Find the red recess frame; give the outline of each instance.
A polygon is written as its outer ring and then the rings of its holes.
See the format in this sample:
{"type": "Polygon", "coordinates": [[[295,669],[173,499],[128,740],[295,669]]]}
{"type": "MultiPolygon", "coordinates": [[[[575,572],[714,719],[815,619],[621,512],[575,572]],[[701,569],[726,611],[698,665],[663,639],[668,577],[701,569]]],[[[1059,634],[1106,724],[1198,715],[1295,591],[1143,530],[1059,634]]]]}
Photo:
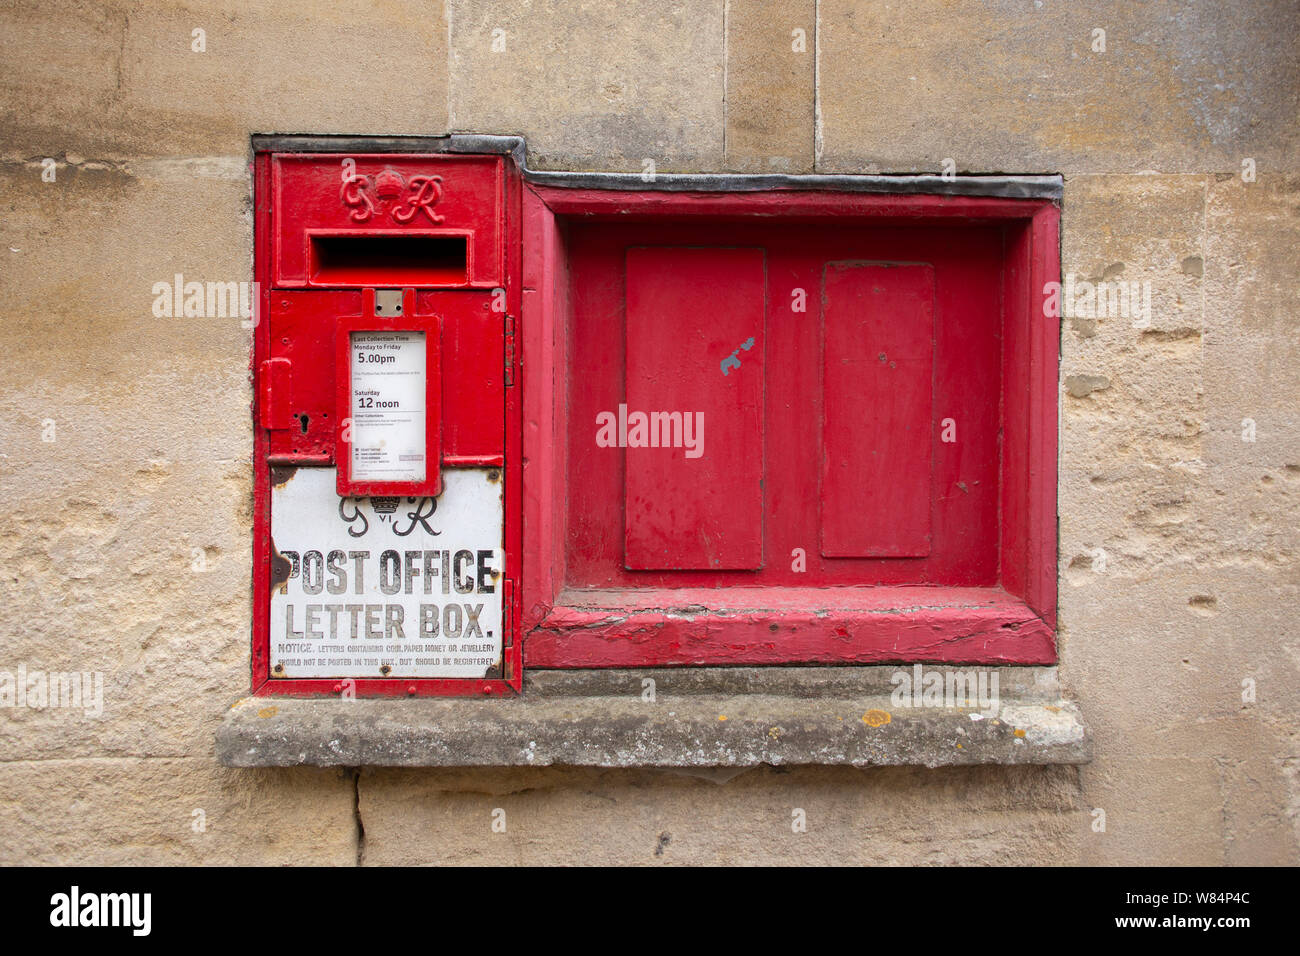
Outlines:
{"type": "MultiPolygon", "coordinates": [[[[357,697],[436,696],[515,696],[522,691],[522,644],[519,638],[523,531],[518,516],[521,497],[521,387],[515,364],[515,333],[521,308],[521,182],[516,167],[503,157],[434,154],[291,153],[257,150],[254,157],[254,263],[259,297],[250,368],[258,387],[253,390],[254,451],[252,692],[255,696],[336,697],[352,688],[357,697]],[[274,360],[270,335],[273,297],[286,293],[311,294],[302,282],[276,286],[276,213],[282,198],[276,161],[320,160],[335,165],[346,156],[356,157],[358,163],[441,168],[450,183],[458,169],[495,165],[484,211],[499,251],[481,277],[434,290],[422,282],[375,282],[379,288],[416,288],[417,309],[403,292],[403,313],[431,334],[429,313],[439,313],[442,337],[465,335],[463,307],[453,329],[430,298],[443,295],[464,296],[470,305],[490,298],[497,287],[506,291],[502,334],[490,340],[499,353],[505,417],[501,448],[458,454],[443,431],[442,465],[497,467],[503,469],[505,573],[502,577],[504,627],[501,677],[476,678],[353,678],[350,687],[340,678],[272,679],[269,669],[269,612],[272,566],[270,500],[272,469],[330,465],[337,458],[338,423],[296,452],[271,450],[271,426],[289,411],[271,378],[283,364],[274,360]]],[[[332,308],[317,334],[316,351],[338,362],[337,326],[352,324],[363,330],[386,327],[373,314],[373,301],[364,302],[361,317],[332,308]]],[[[335,291],[370,298],[362,287],[313,283],[314,294],[335,291]]],[[[445,230],[421,227],[413,235],[460,235],[461,222],[449,221],[445,230]]],[[[335,369],[300,369],[297,374],[313,374],[328,382],[335,369]]],[[[343,374],[334,380],[330,393],[337,396],[343,374]]],[[[369,234],[390,235],[401,230],[384,229],[369,234]]]]}
{"type": "Polygon", "coordinates": [[[337,491],[340,496],[361,497],[379,495],[435,497],[441,493],[441,430],[442,408],[441,379],[441,316],[416,316],[415,289],[402,289],[403,312],[401,316],[380,316],[375,313],[375,289],[366,287],[363,291],[363,315],[337,317],[335,328],[336,341],[335,352],[336,406],[340,413],[336,425],[336,455],[337,491]],[[425,333],[425,478],[421,481],[357,481],[352,478],[350,436],[351,414],[351,336],[353,332],[415,331],[425,333]]]}
{"type": "Polygon", "coordinates": [[[789,189],[760,192],[636,192],[528,184],[523,195],[523,333],[521,363],[527,385],[524,394],[524,661],[529,668],[880,663],[920,661],[985,664],[1050,664],[1056,662],[1057,540],[1056,512],[1059,322],[1043,317],[1047,283],[1059,280],[1059,206],[1048,200],[922,195],[887,195],[789,189]],[[691,224],[777,219],[797,223],[935,225],[965,221],[1001,227],[1001,358],[997,584],[991,587],[900,586],[824,587],[574,588],[566,584],[568,449],[570,390],[582,384],[570,380],[571,263],[566,224],[600,222],[681,223],[682,246],[691,244],[691,224]]]}

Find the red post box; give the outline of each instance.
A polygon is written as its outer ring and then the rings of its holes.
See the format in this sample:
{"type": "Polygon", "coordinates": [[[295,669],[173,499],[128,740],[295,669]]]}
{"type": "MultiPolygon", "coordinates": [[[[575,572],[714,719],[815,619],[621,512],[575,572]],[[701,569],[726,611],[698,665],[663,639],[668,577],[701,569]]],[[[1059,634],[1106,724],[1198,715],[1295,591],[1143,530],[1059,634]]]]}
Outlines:
{"type": "Polygon", "coordinates": [[[261,306],[254,334],[255,469],[255,571],[254,690],[261,694],[499,694],[519,691],[522,678],[517,606],[520,540],[519,426],[514,367],[515,318],[519,313],[518,170],[497,155],[282,153],[256,153],[256,267],[261,306]]]}

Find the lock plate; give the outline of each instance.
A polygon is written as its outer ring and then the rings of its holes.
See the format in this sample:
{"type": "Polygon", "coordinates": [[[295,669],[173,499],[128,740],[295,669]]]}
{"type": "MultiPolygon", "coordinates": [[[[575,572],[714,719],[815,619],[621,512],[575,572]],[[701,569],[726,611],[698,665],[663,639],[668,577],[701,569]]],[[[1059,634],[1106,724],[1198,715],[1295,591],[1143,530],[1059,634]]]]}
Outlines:
{"type": "Polygon", "coordinates": [[[402,289],[375,289],[375,314],[381,316],[402,316],[402,289]]]}

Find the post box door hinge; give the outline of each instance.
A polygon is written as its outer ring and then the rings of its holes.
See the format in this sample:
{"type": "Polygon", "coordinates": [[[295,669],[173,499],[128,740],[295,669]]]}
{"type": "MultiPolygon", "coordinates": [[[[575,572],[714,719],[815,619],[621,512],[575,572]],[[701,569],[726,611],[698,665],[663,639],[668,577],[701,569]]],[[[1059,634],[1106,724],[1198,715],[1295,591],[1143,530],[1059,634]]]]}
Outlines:
{"type": "Polygon", "coordinates": [[[514,334],[515,318],[508,313],[505,317],[505,347],[504,370],[504,380],[506,387],[514,386],[515,360],[515,339],[514,334]]]}
{"type": "Polygon", "coordinates": [[[503,582],[503,624],[504,628],[503,641],[503,648],[513,648],[514,620],[513,595],[514,588],[512,579],[506,578],[503,582]]]}
{"type": "Polygon", "coordinates": [[[293,424],[291,406],[291,361],[286,358],[273,358],[262,361],[260,369],[260,415],[262,427],[269,430],[281,430],[291,428],[293,424]]]}

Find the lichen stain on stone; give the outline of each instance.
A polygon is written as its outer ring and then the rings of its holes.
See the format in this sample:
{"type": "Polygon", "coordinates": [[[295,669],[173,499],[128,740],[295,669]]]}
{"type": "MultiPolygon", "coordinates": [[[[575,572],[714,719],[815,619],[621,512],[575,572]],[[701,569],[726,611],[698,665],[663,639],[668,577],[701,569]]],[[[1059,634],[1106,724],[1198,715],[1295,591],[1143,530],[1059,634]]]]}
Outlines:
{"type": "Polygon", "coordinates": [[[874,728],[882,726],[891,722],[892,717],[889,712],[879,709],[870,709],[862,716],[862,721],[868,725],[874,728]]]}
{"type": "Polygon", "coordinates": [[[274,717],[278,712],[278,706],[270,706],[260,709],[258,712],[258,717],[264,719],[274,717]]]}

